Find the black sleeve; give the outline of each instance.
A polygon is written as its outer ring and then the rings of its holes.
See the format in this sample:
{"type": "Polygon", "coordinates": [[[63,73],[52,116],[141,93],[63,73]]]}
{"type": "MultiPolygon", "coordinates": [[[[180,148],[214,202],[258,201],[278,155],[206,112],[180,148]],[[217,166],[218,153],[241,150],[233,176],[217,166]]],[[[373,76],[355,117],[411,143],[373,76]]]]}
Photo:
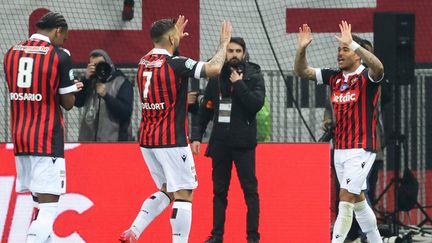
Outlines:
{"type": "Polygon", "coordinates": [[[170,60],[170,64],[174,71],[174,73],[178,76],[183,77],[187,77],[199,79],[201,76],[201,70],[203,66],[203,62],[198,62],[192,59],[183,57],[174,57],[170,60]]]}
{"type": "Polygon", "coordinates": [[[78,92],[75,93],[75,104],[73,104],[77,107],[83,107],[85,104],[86,100],[89,96],[93,88],[93,85],[92,80],[89,80],[85,78],[85,76],[80,79],[84,86],[82,90],[78,92]]]}
{"type": "Polygon", "coordinates": [[[216,85],[217,80],[211,79],[208,83],[205,90],[204,95],[201,102],[200,101],[196,122],[192,124],[191,135],[190,141],[201,141],[208,124],[213,117],[214,113],[214,107],[216,104],[215,98],[213,94],[217,91],[218,86],[216,85]]]}
{"type": "Polygon", "coordinates": [[[331,84],[329,82],[331,77],[336,75],[338,72],[337,70],[329,69],[321,69],[322,80],[324,84],[329,85],[331,84]]]}
{"type": "Polygon", "coordinates": [[[60,94],[71,93],[66,89],[64,89],[74,85],[74,75],[72,67],[72,60],[68,51],[64,49],[58,48],[57,47],[56,51],[58,54],[59,59],[58,66],[59,75],[60,79],[59,88],[60,89],[64,91],[60,91],[60,94]]]}
{"type": "Polygon", "coordinates": [[[234,83],[233,82],[234,94],[239,97],[243,105],[247,108],[250,113],[255,114],[260,111],[264,104],[265,98],[265,87],[264,80],[263,76],[261,72],[251,76],[250,81],[254,83],[254,86],[250,90],[244,81],[240,80],[234,83]]]}
{"type": "Polygon", "coordinates": [[[130,81],[126,79],[125,80],[121,86],[118,93],[116,97],[114,97],[108,94],[108,93],[103,97],[106,103],[107,107],[108,110],[112,113],[119,119],[124,121],[130,119],[132,113],[133,105],[133,87],[130,81]]]}

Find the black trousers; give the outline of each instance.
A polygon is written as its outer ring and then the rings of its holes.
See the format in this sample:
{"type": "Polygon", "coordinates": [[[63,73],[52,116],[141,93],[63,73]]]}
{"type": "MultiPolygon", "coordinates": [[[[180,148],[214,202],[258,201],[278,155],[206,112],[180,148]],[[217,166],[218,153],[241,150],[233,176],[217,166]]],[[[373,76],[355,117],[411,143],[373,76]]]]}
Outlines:
{"type": "Polygon", "coordinates": [[[225,218],[225,214],[228,203],[227,196],[230,183],[233,162],[235,164],[238,176],[244,195],[247,207],[247,239],[259,239],[260,236],[258,231],[259,219],[259,197],[257,189],[257,180],[255,170],[255,148],[249,149],[244,149],[232,148],[222,145],[212,145],[214,146],[211,154],[212,160],[213,199],[213,223],[212,236],[223,239],[225,218]]]}

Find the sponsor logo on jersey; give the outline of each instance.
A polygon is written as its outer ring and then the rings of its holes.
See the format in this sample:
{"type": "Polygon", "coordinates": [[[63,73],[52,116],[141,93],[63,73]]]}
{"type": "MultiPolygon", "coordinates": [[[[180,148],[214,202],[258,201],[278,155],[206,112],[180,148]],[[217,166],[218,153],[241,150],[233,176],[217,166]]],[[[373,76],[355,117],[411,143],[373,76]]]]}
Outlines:
{"type": "Polygon", "coordinates": [[[340,91],[344,91],[349,88],[349,85],[346,83],[342,84],[340,87],[340,91]]]}
{"type": "Polygon", "coordinates": [[[347,103],[355,101],[357,101],[357,97],[358,97],[356,93],[346,92],[348,93],[334,93],[333,95],[332,102],[335,103],[347,103]]]}
{"type": "Polygon", "coordinates": [[[148,68],[158,68],[162,66],[164,62],[164,60],[160,59],[152,61],[144,60],[146,59],[141,59],[139,63],[141,65],[143,65],[147,67],[148,68]]]}
{"type": "Polygon", "coordinates": [[[41,54],[45,55],[49,51],[49,47],[39,46],[29,46],[17,45],[15,46],[14,46],[13,50],[22,51],[29,54],[41,54]]]}
{"type": "Polygon", "coordinates": [[[185,67],[191,70],[192,70],[195,65],[197,62],[197,61],[191,59],[187,59],[185,63],[185,67]]]}
{"type": "Polygon", "coordinates": [[[75,76],[74,71],[73,69],[70,69],[69,74],[69,79],[71,80],[75,80],[75,76]]]}
{"type": "Polygon", "coordinates": [[[13,101],[42,101],[43,97],[40,93],[35,94],[33,93],[23,93],[11,92],[10,95],[10,100],[13,101]]]}
{"type": "Polygon", "coordinates": [[[142,103],[142,109],[149,110],[163,110],[165,109],[165,105],[164,102],[160,102],[162,103],[142,103]]]}

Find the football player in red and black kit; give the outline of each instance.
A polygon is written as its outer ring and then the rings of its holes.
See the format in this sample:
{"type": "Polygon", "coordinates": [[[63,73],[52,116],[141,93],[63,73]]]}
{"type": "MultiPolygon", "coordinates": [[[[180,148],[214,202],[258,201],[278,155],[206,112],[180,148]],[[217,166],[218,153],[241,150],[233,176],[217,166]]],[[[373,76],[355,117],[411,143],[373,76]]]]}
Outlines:
{"type": "Polygon", "coordinates": [[[40,242],[45,242],[50,236],[57,213],[59,195],[65,192],[66,182],[66,176],[64,154],[64,123],[60,105],[68,111],[73,107],[75,99],[74,93],[82,88],[82,82],[74,82],[70,54],[67,50],[60,47],[68,37],[68,26],[64,17],[60,13],[48,12],[36,23],[37,33],[33,34],[29,39],[11,47],[4,57],[4,69],[10,97],[11,126],[16,162],[17,175],[16,192],[31,192],[35,203],[34,217],[29,229],[27,237],[27,243],[40,242]]]}
{"type": "Polygon", "coordinates": [[[119,240],[123,242],[135,242],[140,236],[143,231],[153,220],[157,216],[170,205],[172,199],[174,199],[170,221],[172,228],[172,243],[187,243],[191,226],[193,189],[197,187],[197,181],[193,157],[187,139],[187,92],[188,78],[192,77],[197,78],[214,76],[219,74],[225,61],[226,49],[231,37],[231,24],[225,21],[222,23],[219,47],[212,59],[207,62],[196,61],[192,59],[173,55],[179,46],[181,39],[188,35],[184,30],[188,22],[181,14],[176,21],[171,19],[164,19],[154,22],[150,30],[150,35],[155,47],[139,61],[137,76],[140,100],[142,104],[142,119],[140,127],[139,138],[142,154],[158,190],[145,200],[136,218],[129,229],[122,233],[119,240]]]}
{"type": "Polygon", "coordinates": [[[316,69],[309,66],[306,60],[306,49],[312,41],[311,30],[309,26],[305,24],[299,28],[298,47],[294,67],[295,73],[303,79],[315,80],[319,84],[325,84],[331,86],[331,100],[336,120],[334,134],[334,161],[337,177],[341,187],[339,196],[340,200],[339,211],[333,230],[332,243],[343,242],[350,228],[354,212],[361,228],[371,243],[380,243],[382,240],[377,227],[376,218],[373,211],[365,199],[366,180],[375,159],[377,146],[376,134],[377,118],[377,106],[381,81],[384,75],[383,65],[376,56],[361,46],[361,39],[356,41],[351,34],[351,25],[343,20],[339,25],[342,36],[335,36],[339,42],[338,54],[337,58],[339,70],[321,69],[316,69]],[[361,60],[366,64],[367,68],[361,64],[361,60]]]}

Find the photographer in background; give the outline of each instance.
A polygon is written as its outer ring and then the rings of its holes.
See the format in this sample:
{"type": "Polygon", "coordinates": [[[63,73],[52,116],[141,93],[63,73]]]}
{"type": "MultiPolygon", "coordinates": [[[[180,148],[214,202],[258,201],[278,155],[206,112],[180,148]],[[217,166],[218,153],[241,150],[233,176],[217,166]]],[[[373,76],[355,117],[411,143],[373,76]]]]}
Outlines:
{"type": "Polygon", "coordinates": [[[121,71],[116,69],[108,53],[101,49],[95,49],[89,53],[89,63],[86,70],[85,76],[80,79],[84,84],[83,90],[76,94],[76,99],[75,106],[80,107],[84,107],[84,112],[79,131],[79,141],[101,141],[105,142],[126,141],[132,140],[131,123],[131,117],[133,106],[133,88],[132,84],[121,71]]]}
{"type": "Polygon", "coordinates": [[[212,158],[213,204],[213,227],[210,237],[204,242],[209,243],[223,243],[226,210],[228,203],[228,194],[233,164],[235,165],[246,203],[247,207],[247,224],[246,231],[248,243],[258,243],[260,238],[259,229],[259,213],[260,209],[259,202],[258,185],[255,168],[256,162],[255,152],[257,144],[257,124],[256,115],[264,105],[265,95],[264,79],[259,65],[246,61],[246,44],[242,37],[232,37],[227,47],[226,62],[219,76],[211,78],[207,84],[203,99],[200,103],[198,113],[198,124],[192,124],[191,146],[193,154],[199,154],[203,135],[209,121],[213,119],[213,127],[206,153],[212,158]]]}

